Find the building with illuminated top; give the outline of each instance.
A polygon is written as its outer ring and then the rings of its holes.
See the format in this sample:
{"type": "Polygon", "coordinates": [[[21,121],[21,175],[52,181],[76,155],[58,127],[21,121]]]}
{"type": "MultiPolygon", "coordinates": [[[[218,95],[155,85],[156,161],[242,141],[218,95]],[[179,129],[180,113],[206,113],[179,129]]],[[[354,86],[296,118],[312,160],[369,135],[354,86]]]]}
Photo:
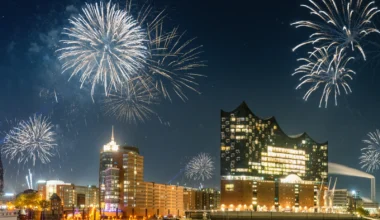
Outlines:
{"type": "Polygon", "coordinates": [[[306,133],[294,136],[287,135],[282,131],[274,117],[263,119],[253,114],[244,101],[239,107],[230,112],[221,111],[221,151],[220,155],[221,165],[221,203],[222,209],[228,210],[289,211],[310,211],[315,210],[323,204],[320,189],[324,189],[328,171],[328,143],[317,143],[306,133]]]}
{"type": "Polygon", "coordinates": [[[111,141],[104,146],[100,154],[99,187],[100,185],[100,202],[105,204],[105,210],[112,212],[117,210],[121,210],[125,208],[131,208],[135,207],[138,199],[136,195],[137,191],[137,184],[143,181],[143,158],[139,153],[138,148],[129,146],[119,146],[114,140],[114,133],[112,128],[112,134],[111,141]]]}
{"type": "Polygon", "coordinates": [[[130,217],[134,216],[141,217],[147,217],[155,215],[160,216],[170,215],[177,216],[184,216],[184,187],[173,185],[162,184],[151,182],[144,182],[143,178],[144,164],[144,158],[140,153],[138,148],[130,146],[120,146],[115,142],[113,128],[112,133],[111,140],[108,144],[104,145],[100,153],[100,160],[99,179],[101,208],[107,216],[117,216],[130,217]]]}

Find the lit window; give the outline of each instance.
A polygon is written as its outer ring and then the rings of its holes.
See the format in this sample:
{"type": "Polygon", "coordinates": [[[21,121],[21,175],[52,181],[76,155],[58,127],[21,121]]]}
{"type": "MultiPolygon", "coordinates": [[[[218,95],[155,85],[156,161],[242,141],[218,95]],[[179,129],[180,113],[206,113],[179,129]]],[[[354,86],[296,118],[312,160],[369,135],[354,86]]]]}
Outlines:
{"type": "Polygon", "coordinates": [[[234,191],[234,184],[226,184],[225,187],[225,191],[234,191]]]}

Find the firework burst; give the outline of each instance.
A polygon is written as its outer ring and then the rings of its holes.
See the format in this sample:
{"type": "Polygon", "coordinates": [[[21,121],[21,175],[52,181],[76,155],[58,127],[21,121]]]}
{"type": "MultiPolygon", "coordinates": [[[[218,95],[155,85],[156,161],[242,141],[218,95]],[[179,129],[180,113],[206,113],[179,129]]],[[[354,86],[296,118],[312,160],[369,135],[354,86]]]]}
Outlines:
{"type": "Polygon", "coordinates": [[[178,28],[174,28],[171,32],[165,33],[163,31],[162,24],[161,24],[148,32],[150,49],[149,69],[154,81],[156,89],[158,89],[163,96],[171,101],[171,93],[175,94],[184,101],[188,99],[183,89],[189,89],[199,94],[198,88],[198,84],[195,79],[204,75],[196,73],[195,71],[200,68],[206,66],[205,61],[200,59],[200,55],[203,53],[202,46],[191,46],[196,38],[188,40],[184,40],[185,33],[178,33],[178,28]]]}
{"type": "Polygon", "coordinates": [[[214,169],[214,163],[212,159],[208,154],[204,153],[200,153],[200,154],[191,159],[189,163],[186,166],[185,170],[185,174],[187,178],[196,180],[200,180],[204,181],[204,179],[209,179],[212,177],[214,169]]]}
{"type": "Polygon", "coordinates": [[[158,104],[158,96],[157,91],[152,86],[151,80],[148,78],[142,78],[141,77],[130,80],[126,86],[124,86],[125,90],[123,90],[117,93],[112,93],[104,99],[103,104],[104,110],[106,115],[111,115],[122,121],[131,122],[137,123],[137,121],[145,122],[146,120],[150,119],[151,115],[156,113],[152,110],[151,105],[158,104]]]}
{"type": "MultiPolygon", "coordinates": [[[[184,101],[188,99],[184,91],[187,89],[191,90],[199,94],[196,78],[204,76],[195,72],[200,68],[206,66],[206,62],[201,59],[203,45],[195,45],[195,38],[187,40],[185,36],[185,32],[179,33],[178,28],[174,28],[168,32],[164,27],[164,21],[166,17],[165,10],[161,11],[154,16],[153,7],[149,4],[145,3],[138,11],[136,19],[146,32],[149,44],[148,43],[149,54],[146,66],[149,71],[145,74],[151,77],[156,88],[164,98],[172,101],[172,95],[174,94],[184,101]]],[[[128,0],[127,3],[127,10],[128,14],[133,14],[132,1],[128,0]]]]}
{"type": "Polygon", "coordinates": [[[23,121],[19,122],[17,126],[12,129],[6,134],[2,148],[2,152],[5,156],[11,160],[17,159],[17,163],[26,163],[30,160],[33,161],[33,166],[38,158],[43,164],[50,162],[50,157],[55,155],[53,151],[56,150],[57,145],[55,137],[56,135],[54,131],[52,125],[47,118],[40,116],[33,115],[35,116],[30,117],[28,121],[23,121]]]}
{"type": "Polygon", "coordinates": [[[374,16],[380,12],[376,6],[374,1],[364,4],[365,0],[344,0],[340,1],[330,0],[324,0],[317,3],[313,0],[309,0],[310,5],[302,5],[300,6],[309,9],[311,14],[318,17],[319,21],[311,21],[305,20],[292,23],[296,28],[302,27],[306,27],[314,30],[315,32],[311,34],[308,40],[296,46],[293,50],[294,51],[300,47],[311,44],[316,45],[329,46],[334,45],[340,48],[344,48],[349,47],[353,50],[358,49],[362,55],[364,60],[366,60],[366,56],[360,42],[364,37],[371,33],[380,33],[378,29],[371,22],[374,16]]]}
{"type": "Polygon", "coordinates": [[[294,71],[293,75],[301,73],[305,74],[300,79],[301,83],[295,89],[300,89],[303,85],[311,83],[311,86],[305,94],[303,98],[306,102],[311,94],[323,86],[323,92],[320,100],[319,107],[321,107],[324,100],[325,104],[325,108],[327,108],[329,97],[332,92],[334,95],[335,101],[335,105],[337,105],[337,96],[341,94],[341,87],[347,95],[352,92],[347,80],[352,80],[352,75],[356,73],[345,66],[355,58],[346,56],[344,49],[336,50],[334,54],[329,54],[329,49],[324,47],[325,48],[318,48],[313,52],[312,52],[308,58],[302,58],[297,60],[306,62],[294,71]]]}
{"type": "Polygon", "coordinates": [[[145,61],[149,52],[147,46],[147,38],[146,34],[137,21],[125,11],[116,9],[116,5],[110,2],[105,5],[101,1],[100,3],[88,4],[82,9],[83,14],[68,20],[72,26],[64,29],[63,34],[69,38],[66,40],[62,40],[63,47],[58,50],[60,54],[59,59],[63,61],[63,72],[71,71],[71,78],[76,75],[81,74],[80,78],[81,86],[88,83],[92,85],[91,94],[93,96],[96,85],[100,83],[103,84],[106,95],[111,91],[120,89],[124,83],[138,74],[141,69],[145,67],[145,61]]]}
{"type": "Polygon", "coordinates": [[[359,157],[362,168],[366,168],[367,173],[368,172],[373,172],[374,170],[378,170],[380,166],[380,130],[375,130],[377,131],[368,133],[368,139],[364,140],[363,139],[363,143],[367,144],[367,147],[361,149],[362,153],[363,154],[359,157]]]}

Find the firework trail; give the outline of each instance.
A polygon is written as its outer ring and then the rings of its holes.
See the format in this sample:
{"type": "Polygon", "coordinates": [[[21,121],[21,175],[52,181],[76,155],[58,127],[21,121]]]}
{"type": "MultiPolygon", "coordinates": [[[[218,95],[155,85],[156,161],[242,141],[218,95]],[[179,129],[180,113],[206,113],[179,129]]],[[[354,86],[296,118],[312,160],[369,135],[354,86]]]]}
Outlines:
{"type": "MultiPolygon", "coordinates": [[[[171,94],[172,93],[176,95],[184,101],[188,99],[183,89],[189,89],[199,94],[201,93],[197,90],[198,84],[195,80],[197,77],[204,76],[195,72],[195,70],[206,66],[205,61],[201,60],[200,55],[204,52],[201,50],[204,46],[193,46],[196,37],[188,40],[185,39],[185,32],[180,34],[177,27],[169,31],[165,31],[164,26],[164,21],[166,17],[165,10],[153,15],[153,7],[146,2],[138,11],[137,16],[134,16],[139,23],[146,31],[148,39],[149,56],[146,61],[146,65],[148,72],[144,73],[152,78],[156,88],[164,98],[172,101],[171,94]]],[[[133,14],[132,5],[132,1],[127,0],[127,9],[128,14],[133,14]]]]}
{"type": "Polygon", "coordinates": [[[380,166],[380,130],[375,130],[377,131],[368,133],[368,139],[364,140],[363,139],[363,143],[367,144],[367,147],[361,149],[362,153],[363,154],[359,157],[360,161],[360,164],[363,166],[360,168],[366,168],[367,173],[368,172],[373,172],[374,170],[378,170],[380,166]]]}
{"type": "Polygon", "coordinates": [[[29,120],[19,122],[19,124],[8,132],[5,137],[3,145],[1,150],[4,155],[11,160],[17,159],[17,163],[26,163],[30,160],[33,161],[33,167],[38,158],[43,164],[50,162],[50,157],[55,155],[53,151],[56,150],[57,145],[55,137],[56,135],[54,131],[52,125],[47,118],[40,116],[33,115],[35,116],[29,118],[29,120]]]}
{"type": "Polygon", "coordinates": [[[178,33],[178,28],[174,28],[171,32],[165,33],[161,24],[153,29],[148,31],[150,53],[151,55],[148,66],[156,87],[164,97],[172,101],[170,93],[172,92],[184,101],[188,99],[183,89],[189,89],[199,94],[200,94],[197,88],[198,84],[195,79],[204,75],[196,73],[195,70],[206,66],[205,61],[201,60],[200,56],[203,52],[201,50],[203,46],[198,46],[192,47],[195,38],[188,40],[184,40],[185,33],[178,33]]]}
{"type": "Polygon", "coordinates": [[[191,159],[189,163],[186,166],[185,170],[185,174],[189,179],[200,180],[204,181],[204,179],[209,179],[212,177],[214,169],[215,169],[213,160],[212,159],[208,154],[204,153],[200,153],[200,154],[191,159]]]}
{"type": "Polygon", "coordinates": [[[145,61],[149,52],[147,46],[147,36],[136,20],[125,11],[116,9],[116,5],[110,2],[106,4],[101,3],[88,4],[82,9],[83,13],[69,20],[71,27],[64,29],[63,34],[69,38],[66,40],[62,40],[63,47],[58,50],[60,54],[59,59],[63,61],[63,72],[71,71],[70,79],[74,76],[80,74],[81,87],[85,84],[91,84],[91,95],[93,96],[96,85],[102,83],[106,96],[112,89],[116,91],[122,87],[125,82],[137,75],[142,68],[145,67],[145,61]]]}
{"type": "Polygon", "coordinates": [[[362,55],[363,59],[366,60],[366,55],[360,43],[360,41],[370,33],[380,33],[378,29],[373,25],[372,20],[375,15],[379,13],[380,10],[375,6],[375,1],[372,1],[367,4],[363,3],[367,0],[340,0],[342,1],[327,0],[319,1],[318,3],[312,0],[308,1],[312,4],[308,5],[303,4],[300,6],[308,9],[312,15],[318,17],[319,21],[313,21],[305,20],[292,23],[296,28],[303,27],[309,28],[314,30],[314,33],[310,35],[309,39],[293,48],[293,51],[303,46],[311,44],[314,45],[320,45],[329,47],[333,45],[339,49],[348,47],[353,50],[358,49],[362,55]]]}
{"type": "Polygon", "coordinates": [[[352,80],[352,74],[356,74],[354,71],[346,67],[349,62],[355,58],[346,56],[344,49],[336,49],[334,54],[329,54],[329,49],[324,47],[325,48],[316,48],[316,50],[310,54],[309,58],[302,58],[297,60],[306,62],[294,71],[293,76],[300,73],[305,74],[300,79],[300,83],[295,89],[300,89],[303,85],[311,83],[311,86],[304,95],[303,99],[307,101],[311,94],[321,87],[324,89],[320,100],[319,107],[321,107],[324,100],[325,104],[325,108],[327,108],[329,97],[332,92],[334,95],[335,101],[335,105],[337,105],[337,96],[341,94],[341,87],[344,91],[347,94],[352,92],[347,80],[352,80]]]}
{"type": "Polygon", "coordinates": [[[128,85],[123,87],[127,90],[123,90],[118,93],[110,93],[109,96],[104,98],[103,105],[106,115],[110,115],[115,116],[119,120],[127,122],[132,122],[137,123],[137,121],[145,122],[146,120],[150,119],[150,116],[155,113],[150,106],[158,103],[158,99],[157,90],[152,88],[152,84],[150,79],[143,79],[141,77],[128,81],[128,85]]]}

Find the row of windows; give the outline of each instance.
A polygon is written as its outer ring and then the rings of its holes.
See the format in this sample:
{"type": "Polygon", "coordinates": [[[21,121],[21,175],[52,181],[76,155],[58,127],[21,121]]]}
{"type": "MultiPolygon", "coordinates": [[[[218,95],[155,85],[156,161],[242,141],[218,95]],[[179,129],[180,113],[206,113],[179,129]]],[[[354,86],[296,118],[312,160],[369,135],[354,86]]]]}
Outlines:
{"type": "Polygon", "coordinates": [[[266,157],[262,156],[261,159],[264,162],[271,162],[285,164],[295,164],[293,165],[301,164],[301,160],[291,159],[280,158],[266,157]]]}

